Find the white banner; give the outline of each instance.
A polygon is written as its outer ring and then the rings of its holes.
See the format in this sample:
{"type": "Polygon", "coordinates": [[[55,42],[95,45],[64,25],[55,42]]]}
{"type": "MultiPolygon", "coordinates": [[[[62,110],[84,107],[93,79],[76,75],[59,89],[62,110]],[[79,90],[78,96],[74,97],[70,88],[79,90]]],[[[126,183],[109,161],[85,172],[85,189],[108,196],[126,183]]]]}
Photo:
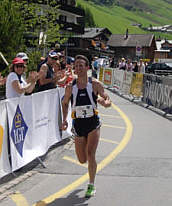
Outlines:
{"type": "Polygon", "coordinates": [[[104,85],[109,86],[107,87],[112,87],[113,85],[114,79],[113,81],[114,76],[113,73],[113,69],[111,68],[105,68],[104,71],[103,77],[103,81],[104,85]]]}
{"type": "Polygon", "coordinates": [[[16,170],[27,164],[36,158],[43,155],[48,151],[49,147],[61,140],[59,129],[59,125],[58,118],[60,114],[59,111],[59,94],[58,89],[54,89],[38,93],[28,96],[21,97],[8,100],[7,106],[9,123],[9,130],[11,150],[12,167],[12,171],[16,170]]]}
{"type": "Polygon", "coordinates": [[[26,96],[18,98],[10,99],[9,99],[7,103],[7,107],[9,124],[9,129],[10,147],[11,153],[12,167],[12,171],[14,171],[20,168],[30,162],[37,157],[37,153],[34,151],[32,141],[33,131],[33,127],[32,106],[32,100],[31,96],[26,96]]]}
{"type": "Polygon", "coordinates": [[[5,101],[1,101],[0,104],[0,112],[1,116],[0,121],[0,178],[10,173],[11,173],[11,169],[8,157],[8,153],[7,132],[7,113],[5,103],[5,101]]]}
{"type": "Polygon", "coordinates": [[[124,74],[124,70],[114,69],[114,86],[116,89],[121,90],[122,89],[123,79],[124,74]]]}
{"type": "Polygon", "coordinates": [[[130,93],[131,84],[133,73],[134,72],[130,72],[124,71],[124,75],[123,80],[122,89],[121,90],[122,94],[129,95],[130,93]]]}
{"type": "Polygon", "coordinates": [[[33,137],[32,137],[34,142],[35,152],[39,153],[39,157],[40,156],[44,154],[48,151],[49,147],[58,142],[62,140],[59,130],[59,127],[58,116],[62,114],[59,113],[59,94],[58,89],[51,89],[53,90],[48,90],[43,92],[37,93],[33,95],[33,124],[33,137]]]}

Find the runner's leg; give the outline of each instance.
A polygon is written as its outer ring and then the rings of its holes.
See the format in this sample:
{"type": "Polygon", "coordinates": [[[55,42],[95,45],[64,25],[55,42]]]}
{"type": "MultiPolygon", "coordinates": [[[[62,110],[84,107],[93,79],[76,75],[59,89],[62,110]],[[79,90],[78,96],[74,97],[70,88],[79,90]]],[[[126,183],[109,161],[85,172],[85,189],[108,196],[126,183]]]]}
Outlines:
{"type": "Polygon", "coordinates": [[[89,133],[87,139],[87,155],[88,165],[88,169],[90,181],[90,183],[93,183],[94,184],[95,177],[97,168],[96,157],[95,159],[96,150],[98,145],[100,134],[100,128],[99,128],[97,129],[96,129],[89,133]]]}
{"type": "Polygon", "coordinates": [[[82,162],[82,164],[87,162],[86,147],[87,143],[87,139],[84,137],[75,137],[75,151],[78,159],[81,164],[82,162]]]}

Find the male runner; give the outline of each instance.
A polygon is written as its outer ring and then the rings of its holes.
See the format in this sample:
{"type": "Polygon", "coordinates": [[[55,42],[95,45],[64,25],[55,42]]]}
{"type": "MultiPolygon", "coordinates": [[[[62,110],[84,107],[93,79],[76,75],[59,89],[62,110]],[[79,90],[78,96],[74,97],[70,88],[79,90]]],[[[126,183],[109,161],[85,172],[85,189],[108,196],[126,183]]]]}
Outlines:
{"type": "Polygon", "coordinates": [[[80,163],[85,163],[88,161],[89,182],[85,197],[88,198],[94,195],[96,191],[95,189],[94,182],[96,173],[97,165],[95,157],[97,147],[100,135],[100,127],[101,125],[97,109],[97,102],[105,107],[111,107],[111,102],[109,96],[106,94],[102,85],[99,81],[93,78],[88,78],[87,73],[89,66],[89,61],[85,56],[81,55],[77,55],[75,58],[74,69],[75,67],[75,73],[77,77],[71,84],[66,87],[65,92],[64,98],[62,102],[63,115],[62,130],[64,130],[68,128],[67,118],[69,101],[71,100],[72,110],[73,126],[72,130],[75,136],[75,148],[76,154],[80,163]]]}

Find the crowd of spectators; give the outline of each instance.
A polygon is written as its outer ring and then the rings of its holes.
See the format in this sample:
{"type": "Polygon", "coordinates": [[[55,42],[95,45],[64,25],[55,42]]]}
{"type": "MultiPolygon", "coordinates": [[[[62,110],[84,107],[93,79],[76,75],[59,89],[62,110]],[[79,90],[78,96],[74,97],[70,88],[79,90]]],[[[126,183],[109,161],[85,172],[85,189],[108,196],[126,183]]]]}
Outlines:
{"type": "Polygon", "coordinates": [[[146,63],[141,59],[138,61],[133,61],[130,59],[121,58],[118,63],[117,66],[117,68],[128,71],[133,72],[143,73],[144,75],[145,71],[146,63]]]}
{"type": "MultiPolygon", "coordinates": [[[[16,56],[12,61],[11,65],[9,68],[9,73],[7,77],[3,77],[0,72],[0,86],[5,84],[6,90],[6,98],[18,97],[26,94],[30,94],[34,92],[40,92],[46,90],[55,88],[58,86],[63,87],[70,82],[71,82],[74,76],[74,67],[73,69],[74,58],[68,57],[65,56],[65,52],[60,50],[60,46],[59,45],[49,51],[46,57],[40,57],[41,62],[37,66],[36,70],[29,73],[26,79],[26,74],[27,66],[29,59],[28,55],[23,52],[19,52],[16,56]]],[[[144,61],[141,59],[138,61],[133,61],[130,59],[121,58],[118,62],[115,62],[115,58],[110,58],[108,67],[117,68],[120,70],[123,70],[133,72],[145,73],[145,69],[146,65],[144,61]]],[[[100,66],[98,62],[99,58],[95,56],[92,60],[91,64],[92,74],[93,77],[97,78],[97,74],[100,66]]]]}
{"type": "Polygon", "coordinates": [[[40,57],[41,61],[39,65],[32,71],[28,73],[27,78],[26,76],[27,66],[29,61],[29,57],[25,52],[21,52],[17,53],[15,58],[11,61],[11,65],[9,67],[9,73],[7,77],[3,77],[0,72],[0,86],[5,86],[5,96],[7,99],[10,98],[18,97],[22,96],[26,94],[31,94],[34,92],[40,92],[45,90],[52,89],[58,87],[63,87],[67,84],[72,81],[74,75],[73,68],[74,58],[67,58],[64,51],[59,51],[55,48],[49,51],[46,57],[40,57]]]}
{"type": "MultiPolygon", "coordinates": [[[[141,59],[137,61],[132,61],[131,59],[127,59],[123,58],[119,59],[116,63],[115,60],[115,58],[108,58],[109,62],[108,67],[112,68],[116,68],[120,70],[124,70],[130,72],[146,73],[145,72],[145,70],[147,63],[145,62],[141,59]]],[[[94,57],[92,61],[92,76],[96,78],[97,78],[97,75],[99,68],[102,66],[98,64],[100,58],[96,57],[94,57]]]]}

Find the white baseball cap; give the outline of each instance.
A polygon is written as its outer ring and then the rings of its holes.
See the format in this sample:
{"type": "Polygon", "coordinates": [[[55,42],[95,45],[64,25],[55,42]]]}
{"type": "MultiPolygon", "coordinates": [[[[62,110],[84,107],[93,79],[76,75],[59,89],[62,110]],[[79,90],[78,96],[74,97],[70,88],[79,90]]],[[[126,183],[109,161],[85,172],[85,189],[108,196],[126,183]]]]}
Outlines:
{"type": "Polygon", "coordinates": [[[21,58],[24,60],[28,60],[29,59],[26,53],[22,52],[19,53],[15,56],[21,58]]]}

